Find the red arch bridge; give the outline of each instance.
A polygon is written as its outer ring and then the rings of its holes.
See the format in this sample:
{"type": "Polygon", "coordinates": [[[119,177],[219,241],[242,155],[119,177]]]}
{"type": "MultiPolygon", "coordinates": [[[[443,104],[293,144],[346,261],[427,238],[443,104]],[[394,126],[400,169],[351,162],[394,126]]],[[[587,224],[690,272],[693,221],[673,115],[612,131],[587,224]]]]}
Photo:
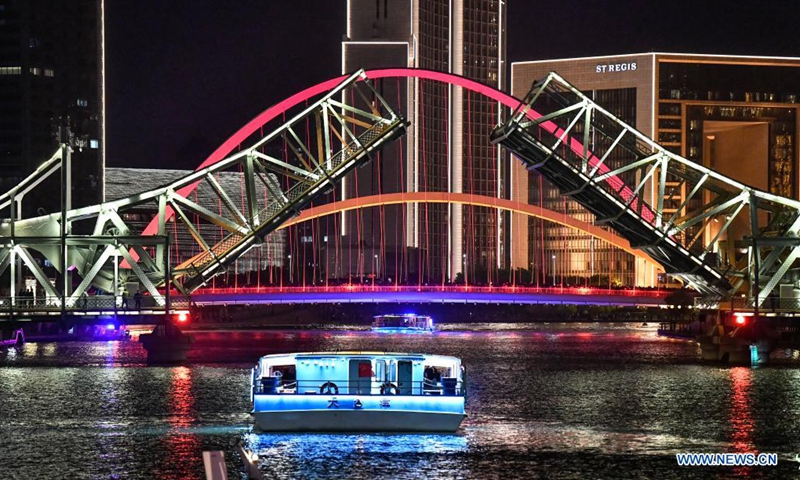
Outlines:
{"type": "MultiPolygon", "coordinates": [[[[184,309],[197,289],[219,287],[224,275],[241,296],[272,295],[276,302],[310,297],[343,299],[358,294],[366,301],[377,301],[401,293],[417,299],[467,301],[471,298],[525,303],[520,299],[626,304],[621,298],[643,298],[641,305],[663,297],[661,292],[631,295],[610,288],[600,291],[585,281],[584,290],[546,289],[546,283],[558,283],[547,258],[528,272],[500,274],[498,258],[483,260],[485,290],[473,284],[480,263],[464,259],[462,285],[453,285],[444,265],[447,245],[427,222],[448,212],[434,205],[464,205],[480,219],[465,222],[464,244],[469,246],[487,222],[493,231],[483,239],[493,239],[499,226],[486,211],[509,211],[585,232],[606,246],[655,264],[704,295],[708,305],[743,294],[751,306],[758,306],[779,284],[792,282],[793,266],[799,255],[800,202],[755,190],[666,150],[586,97],[555,73],[537,83],[523,100],[462,77],[427,70],[391,69],[357,73],[313,86],[267,109],[233,135],[191,173],[153,189],[92,206],[69,209],[68,188],[62,188],[62,213],[22,219],[24,196],[70,162],[70,147],[66,144],[28,178],[0,198],[0,207],[9,214],[0,227],[0,262],[5,296],[0,304],[0,316],[28,316],[130,310],[131,303],[152,314],[184,309]],[[469,141],[500,144],[598,218],[591,224],[561,212],[503,199],[472,188],[452,194],[435,181],[443,164],[426,163],[426,146],[435,145],[443,134],[408,122],[397,110],[398,100],[384,98],[372,82],[382,81],[381,91],[401,92],[400,79],[409,80],[420,92],[462,88],[468,100],[490,99],[510,110],[506,120],[486,109],[479,113],[498,126],[490,133],[468,136],[469,141]],[[413,178],[400,179],[411,191],[385,192],[381,185],[382,158],[392,148],[400,159],[406,146],[396,140],[416,128],[421,160],[413,178]],[[330,264],[341,264],[346,256],[355,260],[357,274],[348,273],[347,284],[358,279],[359,290],[331,290],[330,264]],[[402,225],[386,226],[385,209],[400,208],[398,218],[407,219],[412,206],[419,221],[411,232],[402,225]],[[360,197],[356,168],[369,166],[375,163],[377,181],[360,197]],[[369,208],[376,211],[372,236],[381,240],[368,246],[358,231],[369,208]],[[345,246],[340,242],[348,221],[342,212],[355,211],[354,240],[345,246]],[[328,243],[324,270],[316,249],[302,245],[328,243]],[[393,230],[399,247],[388,253],[384,233],[393,230]],[[248,256],[258,267],[238,275],[239,263],[248,256]],[[338,188],[348,179],[357,194],[343,198],[338,188]],[[394,279],[379,275],[393,259],[394,279]],[[296,282],[307,286],[299,291],[285,289],[296,282]],[[403,240],[414,237],[413,248],[403,240]],[[144,226],[140,218],[153,218],[144,226]],[[425,140],[424,134],[441,136],[425,140]]],[[[488,165],[488,179],[498,178],[496,161],[488,165]]],[[[424,123],[428,109],[423,104],[418,122],[424,123]]],[[[614,271],[602,272],[610,283],[614,271]]],[[[404,168],[392,170],[402,177],[404,168]]]]}

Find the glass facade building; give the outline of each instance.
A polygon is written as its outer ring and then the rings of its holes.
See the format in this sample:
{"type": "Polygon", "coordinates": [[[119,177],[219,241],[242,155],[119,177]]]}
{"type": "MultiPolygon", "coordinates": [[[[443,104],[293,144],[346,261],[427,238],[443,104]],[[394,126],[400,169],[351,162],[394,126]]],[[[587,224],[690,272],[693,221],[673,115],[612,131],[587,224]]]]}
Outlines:
{"type": "MultiPolygon", "coordinates": [[[[72,148],[72,206],[77,207],[98,203],[102,199],[104,155],[103,120],[104,113],[103,0],[0,0],[0,190],[7,191],[54,154],[61,139],[67,134],[72,148]]],[[[58,196],[53,194],[49,183],[33,191],[23,204],[28,215],[59,210],[58,196]]],[[[47,180],[58,190],[58,174],[47,180]]]]}
{"type": "MultiPolygon", "coordinates": [[[[488,134],[497,122],[502,111],[497,103],[450,85],[432,81],[379,80],[381,95],[397,104],[399,109],[411,122],[410,133],[394,150],[382,152],[380,162],[375,162],[347,178],[340,195],[348,198],[378,193],[411,192],[441,192],[470,193],[507,198],[505,183],[508,173],[498,150],[489,143],[488,134]]],[[[349,0],[346,38],[342,44],[343,72],[390,67],[422,68],[457,74],[502,90],[505,86],[505,0],[473,0],[389,1],[349,0]]],[[[509,237],[503,229],[509,219],[491,209],[457,205],[422,203],[381,207],[381,212],[355,212],[344,214],[342,232],[350,245],[362,244],[370,257],[377,255],[385,260],[398,250],[415,259],[402,263],[417,271],[392,271],[394,261],[382,261],[385,268],[378,276],[406,279],[416,276],[431,282],[454,280],[459,273],[486,278],[487,272],[507,267],[509,237]]]]}
{"type": "MultiPolygon", "coordinates": [[[[673,152],[709,167],[747,185],[782,196],[798,198],[798,154],[796,148],[800,86],[800,58],[755,57],[651,53],[643,54],[522,62],[512,64],[512,94],[522,99],[534,81],[554,71],[595,99],[597,103],[673,152]]],[[[517,240],[512,255],[512,265],[532,269],[546,283],[583,282],[595,274],[595,281],[653,287],[668,280],[630,255],[595,242],[583,235],[556,225],[515,215],[511,223],[517,240]]],[[[578,204],[564,197],[545,180],[512,162],[512,197],[587,221],[593,221],[592,216],[578,204]]],[[[673,191],[665,194],[665,213],[676,213],[681,207],[687,191],[673,191]]],[[[651,189],[646,194],[652,203],[657,193],[651,189]]],[[[688,238],[700,233],[688,231],[688,238]]],[[[610,159],[617,163],[626,159],[610,159]]]]}

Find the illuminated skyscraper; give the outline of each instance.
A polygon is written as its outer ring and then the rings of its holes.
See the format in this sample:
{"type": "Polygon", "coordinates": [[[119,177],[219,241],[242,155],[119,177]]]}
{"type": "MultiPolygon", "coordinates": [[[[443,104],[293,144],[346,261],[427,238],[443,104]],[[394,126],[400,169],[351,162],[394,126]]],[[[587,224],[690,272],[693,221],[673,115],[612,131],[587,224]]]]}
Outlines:
{"type": "MultiPolygon", "coordinates": [[[[502,111],[498,104],[461,88],[433,81],[400,80],[379,80],[379,89],[384,98],[394,101],[412,123],[409,136],[393,150],[382,152],[381,159],[348,178],[342,189],[342,196],[348,197],[397,192],[440,192],[469,193],[508,198],[506,183],[506,162],[499,162],[500,151],[489,143],[488,135],[502,111]]],[[[505,86],[505,38],[506,2],[502,0],[432,0],[428,1],[348,0],[347,31],[342,46],[343,73],[365,68],[409,67],[435,70],[461,75],[502,90],[505,86]]],[[[387,268],[379,275],[407,277],[415,272],[392,272],[386,256],[399,250],[417,258],[405,264],[413,264],[421,278],[431,281],[452,280],[467,267],[466,275],[492,281],[488,272],[507,267],[509,239],[505,231],[506,217],[489,208],[439,204],[414,204],[407,206],[385,206],[382,212],[355,212],[344,215],[343,235],[351,241],[366,246],[369,258],[382,257],[387,268]]]]}
{"type": "MultiPolygon", "coordinates": [[[[103,14],[104,0],[0,0],[0,190],[5,192],[54,154],[57,148],[59,128],[69,125],[73,150],[72,161],[72,206],[81,206],[98,203],[102,197],[104,154],[103,121],[104,112],[103,87],[103,14]]],[[[38,190],[48,192],[43,196],[35,190],[25,204],[28,214],[43,210],[51,212],[59,208],[58,196],[46,187],[38,190]]],[[[58,175],[48,181],[57,182],[58,175]]]]}

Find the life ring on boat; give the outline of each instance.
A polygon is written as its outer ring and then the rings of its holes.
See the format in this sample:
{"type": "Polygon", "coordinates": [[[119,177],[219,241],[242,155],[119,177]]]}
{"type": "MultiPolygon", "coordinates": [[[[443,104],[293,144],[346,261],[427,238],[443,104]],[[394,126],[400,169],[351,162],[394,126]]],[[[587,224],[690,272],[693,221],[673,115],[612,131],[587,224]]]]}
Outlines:
{"type": "Polygon", "coordinates": [[[339,391],[338,387],[335,383],[328,381],[320,386],[320,394],[329,394],[338,395],[339,391]]]}
{"type": "Polygon", "coordinates": [[[397,395],[398,391],[398,389],[396,385],[390,382],[386,382],[381,385],[380,390],[380,394],[383,395],[397,395]]]}

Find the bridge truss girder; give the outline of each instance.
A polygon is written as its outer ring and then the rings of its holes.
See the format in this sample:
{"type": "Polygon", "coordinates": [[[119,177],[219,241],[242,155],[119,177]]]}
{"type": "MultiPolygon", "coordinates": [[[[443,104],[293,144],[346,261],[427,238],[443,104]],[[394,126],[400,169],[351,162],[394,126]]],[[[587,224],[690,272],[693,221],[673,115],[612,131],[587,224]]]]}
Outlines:
{"type": "MultiPolygon", "coordinates": [[[[133,278],[149,291],[158,306],[163,306],[167,300],[157,287],[170,284],[186,295],[220,273],[316,198],[331,191],[348,172],[369,162],[374,152],[405,133],[408,123],[391,108],[371,85],[362,70],[345,79],[336,87],[270,132],[220,161],[167,184],[132,196],[96,205],[28,219],[19,218],[21,197],[69,159],[70,147],[64,146],[47,162],[17,187],[0,198],[0,206],[11,209],[11,217],[0,225],[0,274],[18,259],[29,268],[47,295],[62,298],[33,258],[33,251],[48,260],[65,278],[64,271],[73,268],[82,279],[73,292],[64,280],[62,305],[70,309],[91,285],[118,295],[121,282],[133,278]],[[196,242],[199,253],[178,265],[170,265],[170,229],[183,228],[196,242]],[[143,208],[157,211],[157,235],[139,236],[126,216],[143,208]],[[205,182],[221,207],[215,212],[184,196],[185,192],[205,182]],[[241,191],[225,191],[218,180],[220,172],[238,170],[242,184],[241,191]],[[214,226],[222,240],[207,235],[205,226],[214,226]],[[78,225],[90,235],[73,235],[74,225],[78,225]]],[[[12,306],[18,292],[11,275],[12,306]]]]}
{"type": "Polygon", "coordinates": [[[661,264],[666,272],[681,279],[713,301],[747,291],[754,304],[759,305],[782,283],[794,283],[796,261],[800,255],[800,202],[755,189],[669,151],[597,104],[557,74],[551,73],[543,80],[536,82],[512,115],[492,132],[492,141],[503,145],[516,154],[529,170],[538,171],[565,194],[592,212],[601,224],[609,226],[661,264]]]}

